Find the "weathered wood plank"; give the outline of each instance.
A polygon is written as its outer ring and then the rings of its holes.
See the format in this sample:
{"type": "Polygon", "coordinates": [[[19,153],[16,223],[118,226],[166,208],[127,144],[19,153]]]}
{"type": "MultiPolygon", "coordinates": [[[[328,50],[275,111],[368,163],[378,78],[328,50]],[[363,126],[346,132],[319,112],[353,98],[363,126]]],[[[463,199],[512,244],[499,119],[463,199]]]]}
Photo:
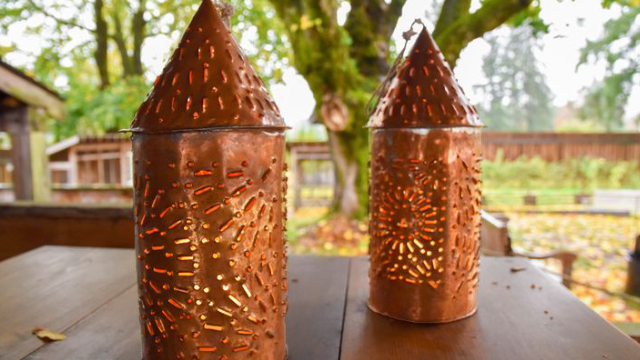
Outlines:
{"type": "Polygon", "coordinates": [[[131,207],[103,207],[72,205],[74,206],[49,205],[28,203],[30,204],[8,204],[0,205],[0,228],[4,231],[2,235],[2,247],[0,247],[0,261],[43,245],[87,246],[98,247],[127,247],[132,248],[134,244],[133,220],[131,207]]]}
{"type": "Polygon", "coordinates": [[[64,101],[60,96],[40,83],[0,60],[0,90],[35,108],[41,108],[45,110],[49,116],[61,120],[64,116],[64,101]]]}
{"type": "Polygon", "coordinates": [[[42,346],[42,342],[31,334],[33,328],[40,327],[62,332],[134,284],[135,280],[134,271],[135,259],[131,250],[115,250],[57,247],[43,247],[0,263],[0,324],[0,359],[12,360],[22,358],[42,346]]]}
{"type": "Polygon", "coordinates": [[[138,319],[137,298],[137,286],[132,286],[125,292],[72,327],[66,332],[67,340],[48,344],[42,347],[25,359],[32,360],[53,360],[57,359],[92,360],[100,359],[109,360],[138,360],[142,357],[140,330],[138,319]]]}
{"type": "Polygon", "coordinates": [[[6,203],[0,204],[0,217],[29,217],[33,219],[40,218],[72,218],[81,220],[88,219],[133,219],[133,211],[130,205],[106,204],[51,203],[17,202],[19,203],[6,203]]]}
{"type": "Polygon", "coordinates": [[[290,257],[289,270],[289,293],[290,305],[286,321],[288,350],[288,360],[339,360],[339,353],[348,280],[350,258],[326,257],[290,257]]]}
{"type": "MultiPolygon", "coordinates": [[[[294,257],[290,258],[289,266],[290,286],[290,306],[287,318],[287,329],[289,360],[331,360],[339,358],[340,340],[344,310],[349,264],[349,258],[309,257],[294,257]]],[[[64,341],[49,344],[39,349],[26,359],[32,360],[79,360],[102,359],[117,360],[140,359],[141,347],[136,295],[136,289],[133,287],[72,327],[66,333],[68,338],[64,341]]]]}
{"type": "Polygon", "coordinates": [[[352,259],[342,344],[341,360],[365,359],[369,360],[388,359],[436,360],[440,359],[509,360],[534,360],[640,359],[640,347],[587,307],[560,285],[553,282],[523,259],[505,258],[483,258],[478,313],[469,319],[448,324],[436,325],[414,324],[393,320],[371,312],[365,305],[368,297],[367,258],[352,259]],[[513,266],[524,266],[527,270],[513,273],[509,270],[513,266]]]}
{"type": "MultiPolygon", "coordinates": [[[[47,135],[41,131],[36,131],[32,129],[29,134],[30,144],[30,158],[32,197],[33,201],[51,201],[51,185],[49,168],[48,163],[48,158],[46,155],[46,151],[47,135]]],[[[37,116],[33,115],[34,111],[30,111],[30,116],[37,116]]]]}
{"type": "Polygon", "coordinates": [[[33,177],[31,163],[31,142],[29,122],[28,116],[29,112],[27,107],[22,107],[15,110],[15,115],[17,119],[7,126],[7,131],[10,135],[12,147],[11,156],[11,161],[14,167],[12,174],[12,183],[14,190],[14,196],[16,200],[33,200],[33,177]]]}
{"type": "MultiPolygon", "coordinates": [[[[483,259],[479,314],[467,320],[445,325],[418,325],[399,322],[371,313],[365,303],[368,293],[367,262],[364,258],[353,260],[349,271],[349,259],[292,257],[290,261],[290,309],[287,321],[290,360],[336,359],[342,346],[342,359],[493,359],[640,359],[640,347],[582,304],[562,287],[552,282],[522,259],[483,259]],[[348,293],[344,333],[340,343],[345,290],[349,273],[350,289],[348,293]],[[511,266],[526,266],[527,270],[516,273],[509,272],[511,266]]],[[[28,359],[137,359],[140,355],[140,340],[134,279],[133,251],[127,250],[44,248],[16,258],[0,263],[0,289],[11,289],[11,295],[0,293],[2,324],[0,331],[0,359],[16,359],[31,353],[28,359]],[[43,346],[29,333],[36,325],[66,332],[68,340],[43,346]],[[105,304],[95,300],[95,295],[115,293],[107,288],[118,268],[125,274],[125,291],[105,304]],[[15,343],[7,345],[4,340],[24,336],[19,342],[32,346],[21,356],[15,343]],[[34,304],[34,297],[45,305],[34,304]],[[60,265],[66,261],[70,269],[60,265]]]]}

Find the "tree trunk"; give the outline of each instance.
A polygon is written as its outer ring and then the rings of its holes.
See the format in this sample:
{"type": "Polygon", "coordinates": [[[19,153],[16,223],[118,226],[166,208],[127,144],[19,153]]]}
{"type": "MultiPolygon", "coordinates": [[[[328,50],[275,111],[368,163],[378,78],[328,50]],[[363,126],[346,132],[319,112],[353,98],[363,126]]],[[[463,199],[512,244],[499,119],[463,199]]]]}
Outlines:
{"type": "MultiPolygon", "coordinates": [[[[294,55],[292,64],[307,81],[316,99],[316,110],[326,126],[336,171],[336,181],[333,210],[351,216],[365,215],[368,205],[368,130],[364,128],[369,116],[365,108],[369,98],[388,70],[389,40],[406,0],[350,0],[351,10],[344,26],[337,25],[338,0],[271,0],[279,17],[285,24],[294,55]],[[345,123],[340,122],[341,118],[326,108],[326,96],[339,98],[348,110],[345,123]]],[[[438,40],[445,57],[453,64],[464,47],[472,40],[491,30],[529,6],[532,0],[485,0],[480,9],[473,13],[469,13],[471,0],[445,0],[442,12],[443,17],[436,30],[438,40]]]]}
{"type": "Polygon", "coordinates": [[[130,76],[133,72],[132,61],[127,48],[122,27],[122,23],[118,9],[113,9],[112,14],[112,18],[114,25],[115,31],[113,37],[114,43],[115,41],[117,47],[120,54],[123,70],[123,77],[125,78],[130,76]]]}
{"type": "Polygon", "coordinates": [[[328,131],[329,142],[336,171],[336,185],[334,189],[334,199],[332,211],[354,217],[361,217],[367,215],[368,203],[368,190],[369,130],[365,127],[368,117],[366,110],[366,104],[369,95],[368,91],[358,90],[351,93],[351,97],[360,94],[359,101],[347,102],[349,125],[341,132],[328,131]]]}
{"type": "Polygon", "coordinates": [[[146,27],[147,23],[144,17],[144,13],[146,10],[146,0],[140,0],[140,4],[138,9],[133,17],[132,23],[133,41],[134,45],[132,57],[133,69],[133,73],[137,75],[143,75],[144,70],[142,65],[141,56],[143,42],[146,37],[146,27]]]}
{"type": "Polygon", "coordinates": [[[358,192],[356,186],[356,180],[358,172],[358,164],[355,158],[349,155],[349,150],[347,144],[341,144],[340,137],[337,133],[332,132],[328,132],[329,142],[332,154],[332,158],[335,166],[335,177],[334,194],[332,208],[333,210],[349,216],[357,214],[359,210],[359,205],[358,192]]]}
{"type": "Polygon", "coordinates": [[[95,37],[96,39],[96,49],[94,54],[100,78],[100,89],[106,88],[109,84],[109,77],[107,53],[108,47],[108,34],[107,23],[104,18],[103,11],[104,3],[103,5],[103,0],[95,0],[94,5],[94,14],[96,25],[95,37]]]}

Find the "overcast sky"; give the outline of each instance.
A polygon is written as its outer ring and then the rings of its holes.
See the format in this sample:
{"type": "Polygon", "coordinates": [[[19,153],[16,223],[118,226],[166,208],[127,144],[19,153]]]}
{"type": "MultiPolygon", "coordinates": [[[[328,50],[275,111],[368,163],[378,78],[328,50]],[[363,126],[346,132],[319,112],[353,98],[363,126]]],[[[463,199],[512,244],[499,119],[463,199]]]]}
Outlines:
{"type": "MultiPolygon", "coordinates": [[[[583,89],[602,77],[604,72],[604,64],[583,66],[576,71],[580,49],[585,45],[587,40],[595,40],[602,34],[604,22],[620,13],[618,9],[605,10],[601,8],[599,0],[562,1],[554,0],[542,0],[542,18],[551,25],[550,32],[543,37],[543,49],[538,55],[549,86],[553,90],[555,106],[563,106],[570,102],[580,103],[584,93],[583,89]]],[[[311,113],[314,106],[314,100],[305,80],[292,69],[285,72],[283,84],[276,84],[271,87],[272,92],[283,113],[288,124],[296,128],[303,125],[311,113]]],[[[455,70],[457,77],[473,103],[480,102],[479,95],[474,90],[474,85],[482,84],[485,80],[481,69],[483,56],[488,52],[488,45],[484,40],[478,39],[471,43],[462,53],[455,70]]],[[[429,31],[433,30],[433,23],[428,20],[436,17],[430,12],[433,8],[432,0],[408,0],[393,37],[397,49],[402,49],[403,42],[401,34],[407,29],[416,16],[421,16],[427,24],[429,31]]],[[[176,39],[165,37],[155,37],[146,41],[143,51],[143,62],[149,69],[149,77],[153,78],[160,73],[176,39]]],[[[0,45],[8,45],[12,42],[17,43],[20,49],[33,54],[38,53],[42,44],[36,35],[25,34],[25,24],[21,23],[11,27],[7,38],[0,37],[0,45]]],[[[4,59],[15,66],[28,66],[33,57],[13,53],[4,59]]],[[[628,110],[629,115],[640,114],[640,89],[635,89],[630,102],[634,104],[628,110]]],[[[349,10],[348,6],[343,6],[338,17],[345,20],[349,10]]],[[[86,34],[78,33],[76,37],[78,42],[85,41],[86,34]]],[[[91,13],[84,15],[82,21],[91,22],[91,13]]],[[[478,7],[478,1],[474,0],[474,7],[478,7]]],[[[32,23],[43,19],[31,19],[32,23]]],[[[505,29],[499,29],[495,31],[508,31],[505,29]]]]}

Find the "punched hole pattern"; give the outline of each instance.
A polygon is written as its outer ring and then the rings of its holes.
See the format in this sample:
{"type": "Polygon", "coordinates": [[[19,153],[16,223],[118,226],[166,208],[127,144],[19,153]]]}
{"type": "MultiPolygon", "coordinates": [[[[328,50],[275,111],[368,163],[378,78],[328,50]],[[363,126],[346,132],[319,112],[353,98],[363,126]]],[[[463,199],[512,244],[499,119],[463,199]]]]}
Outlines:
{"type": "Polygon", "coordinates": [[[254,71],[249,60],[242,52],[239,46],[210,3],[203,3],[185,32],[181,41],[162,72],[156,79],[150,93],[133,120],[132,128],[154,130],[186,129],[228,126],[284,126],[278,107],[272,99],[263,81],[254,71]]]}
{"type": "Polygon", "coordinates": [[[168,344],[182,343],[188,338],[195,339],[197,346],[190,351],[186,348],[169,355],[177,359],[225,359],[244,354],[257,355],[262,342],[273,341],[275,319],[284,317],[288,303],[283,295],[287,289],[285,240],[284,233],[286,178],[278,173],[287,170],[281,160],[273,157],[268,164],[253,164],[249,158],[227,165],[194,159],[178,163],[157,163],[144,159],[135,160],[135,214],[139,269],[140,314],[146,338],[153,339],[155,352],[173,351],[176,347],[168,344]],[[170,175],[170,179],[161,179],[154,174],[170,175]],[[213,273],[213,277],[204,276],[213,273]]]}
{"type": "Polygon", "coordinates": [[[475,291],[478,282],[479,241],[480,221],[479,213],[481,193],[480,186],[480,156],[473,151],[458,151],[453,161],[445,162],[444,157],[432,158],[386,159],[382,156],[374,157],[370,167],[372,181],[370,201],[371,270],[375,276],[416,286],[425,286],[437,292],[446,282],[455,287],[452,297],[458,296],[465,283],[469,292],[475,291]]]}

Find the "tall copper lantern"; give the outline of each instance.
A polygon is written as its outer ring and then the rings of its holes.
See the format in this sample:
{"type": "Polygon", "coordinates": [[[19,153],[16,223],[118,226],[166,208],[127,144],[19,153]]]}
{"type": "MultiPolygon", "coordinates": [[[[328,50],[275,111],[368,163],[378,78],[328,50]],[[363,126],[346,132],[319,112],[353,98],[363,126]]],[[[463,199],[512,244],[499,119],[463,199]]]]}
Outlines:
{"type": "Polygon", "coordinates": [[[135,213],[140,315],[144,348],[143,359],[248,359],[281,360],[285,359],[286,259],[284,240],[284,124],[275,104],[210,1],[204,0],[174,53],[132,122],[135,184],[135,213]]]}
{"type": "Polygon", "coordinates": [[[396,67],[381,86],[381,94],[368,125],[371,129],[370,200],[370,288],[369,307],[375,312],[405,321],[435,323],[455,321],[472,315],[476,309],[476,292],[478,281],[480,206],[480,130],[482,124],[457,83],[451,70],[428,32],[423,28],[409,54],[403,59],[399,59],[396,67]]]}

